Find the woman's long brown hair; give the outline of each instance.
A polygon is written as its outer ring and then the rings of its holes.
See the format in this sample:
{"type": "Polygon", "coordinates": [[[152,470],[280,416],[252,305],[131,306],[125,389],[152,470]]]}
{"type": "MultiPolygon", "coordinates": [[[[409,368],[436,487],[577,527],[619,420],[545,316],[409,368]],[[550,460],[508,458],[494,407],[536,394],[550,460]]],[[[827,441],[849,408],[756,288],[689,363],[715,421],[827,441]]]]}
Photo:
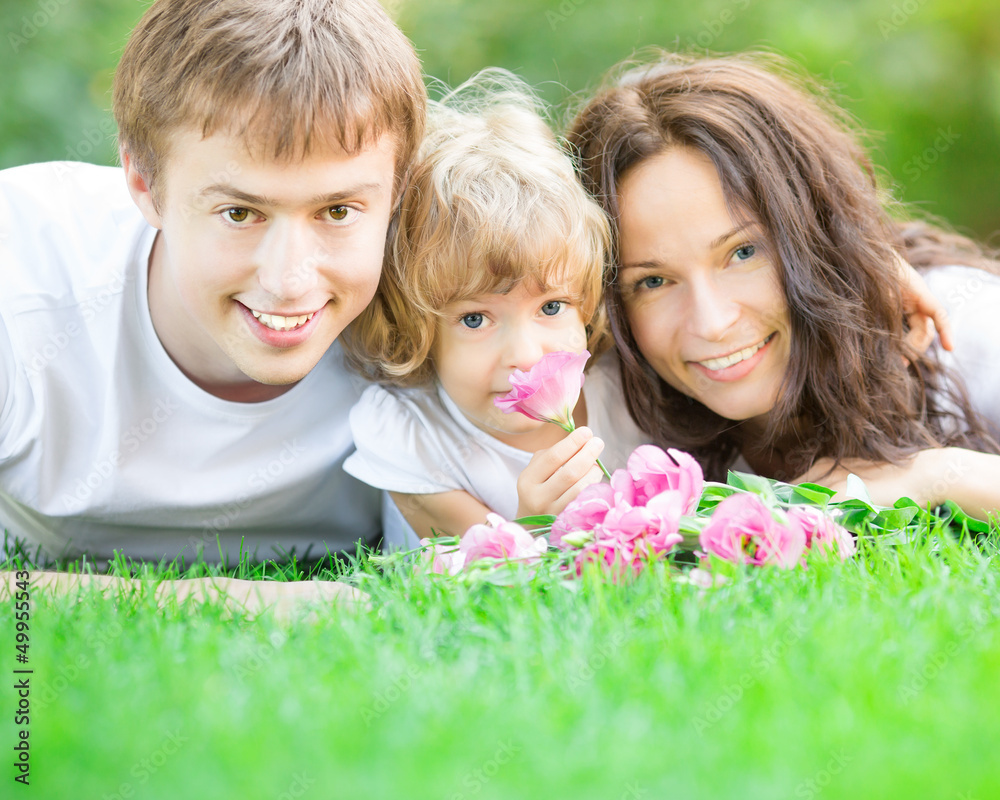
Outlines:
{"type": "Polygon", "coordinates": [[[663,53],[654,64],[631,69],[598,94],[577,114],[568,134],[582,180],[611,218],[615,234],[605,289],[611,326],[621,357],[624,392],[629,410],[638,425],[659,442],[691,450],[702,462],[708,475],[719,480],[744,444],[740,424],[724,418],[669,386],[650,369],[630,333],[618,280],[618,187],[628,169],[673,147],[688,147],[709,157],[716,167],[733,218],[758,220],[768,236],[769,254],[778,266],[793,331],[788,369],[764,441],[794,440],[794,455],[785,459],[792,473],[773,476],[790,480],[820,457],[855,458],[898,463],[917,450],[938,445],[957,445],[995,452],[999,450],[984,421],[972,410],[961,381],[943,368],[933,349],[923,356],[907,347],[899,277],[893,259],[897,248],[918,267],[941,263],[988,263],[974,244],[960,237],[941,235],[929,226],[901,226],[891,221],[880,199],[874,168],[857,141],[847,116],[813,90],[803,89],[776,57],[756,55],[693,60],[663,53]]]}

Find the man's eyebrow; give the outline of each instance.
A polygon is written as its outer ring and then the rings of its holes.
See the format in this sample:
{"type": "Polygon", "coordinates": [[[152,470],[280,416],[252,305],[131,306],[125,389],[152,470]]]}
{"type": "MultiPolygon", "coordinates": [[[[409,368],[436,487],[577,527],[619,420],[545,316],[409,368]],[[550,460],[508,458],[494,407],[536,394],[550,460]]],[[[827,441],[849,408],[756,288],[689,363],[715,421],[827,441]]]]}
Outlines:
{"type": "MultiPolygon", "coordinates": [[[[226,183],[215,183],[202,188],[198,195],[203,197],[214,196],[223,196],[253,206],[268,206],[272,207],[280,205],[279,201],[267,196],[251,194],[226,183]]],[[[335,192],[315,196],[309,200],[310,205],[325,206],[339,204],[369,193],[380,193],[384,188],[381,182],[370,182],[355,185],[335,192]]]]}

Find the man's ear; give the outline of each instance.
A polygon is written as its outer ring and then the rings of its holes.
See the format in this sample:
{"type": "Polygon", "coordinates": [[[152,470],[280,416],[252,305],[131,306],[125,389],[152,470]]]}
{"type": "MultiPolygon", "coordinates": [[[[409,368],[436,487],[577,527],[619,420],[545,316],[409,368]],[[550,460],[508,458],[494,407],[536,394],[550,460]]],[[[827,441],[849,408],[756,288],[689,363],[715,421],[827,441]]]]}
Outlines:
{"type": "Polygon", "coordinates": [[[126,149],[122,148],[120,152],[120,157],[130,195],[146,220],[153,228],[162,229],[162,219],[154,201],[152,192],[145,179],[140,173],[133,159],[126,149]]]}

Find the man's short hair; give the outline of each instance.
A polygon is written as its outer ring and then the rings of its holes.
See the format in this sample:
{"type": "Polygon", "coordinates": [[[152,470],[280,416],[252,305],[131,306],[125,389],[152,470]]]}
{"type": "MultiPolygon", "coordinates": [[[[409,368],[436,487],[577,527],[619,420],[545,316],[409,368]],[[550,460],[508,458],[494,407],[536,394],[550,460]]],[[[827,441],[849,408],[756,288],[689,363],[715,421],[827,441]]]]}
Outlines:
{"type": "Polygon", "coordinates": [[[305,156],[313,149],[336,145],[352,155],[387,134],[395,137],[397,185],[417,149],[423,133],[426,93],[414,48],[375,0],[156,0],[134,29],[114,77],[113,110],[119,129],[119,141],[155,195],[162,167],[170,153],[171,135],[181,129],[198,130],[206,137],[219,131],[242,138],[251,154],[288,161],[305,156]]]}

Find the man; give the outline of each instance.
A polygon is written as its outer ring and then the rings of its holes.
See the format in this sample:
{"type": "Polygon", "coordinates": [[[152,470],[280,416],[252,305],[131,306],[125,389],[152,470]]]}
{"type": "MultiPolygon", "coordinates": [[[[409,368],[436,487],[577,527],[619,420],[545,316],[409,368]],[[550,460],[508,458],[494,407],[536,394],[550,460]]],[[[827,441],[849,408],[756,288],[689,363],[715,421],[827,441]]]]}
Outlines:
{"type": "Polygon", "coordinates": [[[423,128],[425,92],[413,48],[374,0],[270,0],[266,2],[158,0],[140,21],[123,53],[114,85],[114,113],[119,127],[122,169],[63,163],[33,165],[0,172],[0,520],[10,533],[55,555],[110,557],[114,551],[142,559],[235,557],[241,550],[269,558],[292,550],[322,555],[379,535],[379,496],[341,471],[352,445],[346,416],[359,391],[343,366],[336,338],[372,297],[378,282],[388,225],[423,128]]]}

